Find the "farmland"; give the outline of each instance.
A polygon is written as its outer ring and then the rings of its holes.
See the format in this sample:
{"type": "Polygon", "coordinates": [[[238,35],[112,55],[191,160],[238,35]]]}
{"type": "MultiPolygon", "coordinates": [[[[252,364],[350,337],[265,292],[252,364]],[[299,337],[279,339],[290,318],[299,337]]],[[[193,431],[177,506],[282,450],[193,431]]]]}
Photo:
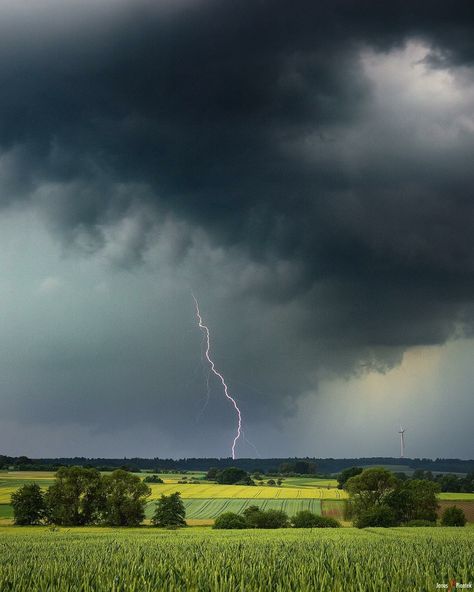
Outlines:
{"type": "Polygon", "coordinates": [[[233,485],[220,485],[211,483],[201,484],[163,484],[151,484],[152,493],[151,498],[153,499],[157,498],[162,494],[168,495],[178,490],[184,499],[221,498],[244,499],[260,500],[261,499],[344,499],[347,497],[345,492],[336,488],[310,487],[284,487],[233,485]]]}
{"type": "Polygon", "coordinates": [[[446,583],[451,579],[467,583],[474,580],[473,529],[379,529],[305,530],[222,532],[196,528],[179,531],[157,531],[153,529],[90,529],[0,528],[0,590],[23,592],[34,590],[157,591],[202,591],[253,590],[262,592],[295,590],[302,592],[326,589],[336,592],[359,590],[367,591],[434,590],[437,583],[446,583]]]}
{"type": "MultiPolygon", "coordinates": [[[[321,504],[321,500],[317,499],[262,499],[258,500],[252,499],[244,499],[232,498],[228,499],[212,498],[205,499],[185,499],[186,517],[190,519],[213,519],[225,512],[229,512],[242,513],[245,509],[251,505],[256,505],[263,510],[282,510],[291,516],[302,510],[309,510],[317,514],[321,514],[322,509],[321,504]]],[[[147,518],[152,516],[154,508],[154,502],[147,504],[147,518]]]]}
{"type": "MultiPolygon", "coordinates": [[[[147,519],[153,514],[154,502],[163,494],[167,495],[179,491],[185,503],[187,519],[206,520],[213,519],[225,511],[241,512],[250,505],[257,505],[263,509],[274,509],[283,510],[292,516],[301,509],[308,509],[318,514],[325,513],[324,504],[330,500],[343,501],[346,497],[346,493],[334,487],[336,481],[311,478],[291,478],[284,481],[281,487],[265,485],[255,486],[222,485],[202,481],[203,473],[186,474],[187,479],[201,479],[200,483],[178,483],[184,475],[171,473],[159,475],[166,482],[162,484],[150,484],[151,494],[146,511],[147,519]]],[[[0,521],[12,518],[12,511],[9,505],[11,493],[23,484],[35,482],[45,489],[54,482],[54,472],[6,472],[0,474],[0,521]]],[[[341,518],[343,507],[339,502],[338,511],[334,515],[341,518]]]]}
{"type": "MultiPolygon", "coordinates": [[[[178,483],[185,478],[181,473],[166,473],[159,476],[164,480],[164,484],[151,484],[151,495],[145,512],[148,519],[153,515],[154,503],[162,494],[168,495],[179,490],[185,505],[187,518],[198,524],[214,519],[223,512],[229,511],[241,513],[250,505],[257,505],[264,510],[273,509],[282,510],[291,516],[300,510],[307,509],[315,513],[342,519],[344,514],[344,501],[347,497],[346,493],[335,486],[337,482],[332,479],[320,479],[309,477],[292,477],[283,480],[282,486],[271,486],[221,485],[204,481],[202,472],[186,473],[187,480],[198,480],[198,483],[178,483]]],[[[11,493],[23,484],[35,482],[45,489],[54,482],[54,472],[26,472],[0,472],[0,524],[8,522],[12,519],[12,510],[9,504],[11,493]]],[[[439,498],[443,508],[454,503],[461,504],[469,520],[474,521],[474,494],[454,493],[440,493],[439,498]]]]}

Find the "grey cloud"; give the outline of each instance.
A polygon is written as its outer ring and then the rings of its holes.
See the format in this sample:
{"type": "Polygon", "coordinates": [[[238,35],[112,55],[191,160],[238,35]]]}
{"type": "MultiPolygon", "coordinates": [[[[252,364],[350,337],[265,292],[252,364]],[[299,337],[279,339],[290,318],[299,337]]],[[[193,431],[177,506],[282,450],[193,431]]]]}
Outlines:
{"type": "MultiPolygon", "coordinates": [[[[471,3],[343,1],[298,3],[297,9],[286,1],[190,2],[95,2],[73,8],[56,1],[36,3],[32,19],[17,3],[0,5],[0,203],[30,205],[61,240],[66,260],[76,262],[77,252],[121,268],[115,272],[105,265],[103,274],[126,273],[137,291],[152,289],[141,274],[151,274],[180,294],[169,311],[174,323],[143,324],[138,318],[115,333],[105,329],[104,343],[81,341],[71,351],[71,360],[89,348],[99,353],[84,356],[80,382],[62,355],[68,334],[49,346],[39,369],[51,364],[51,383],[39,372],[37,380],[56,411],[54,417],[67,417],[69,400],[83,401],[73,414],[85,422],[94,407],[101,423],[107,415],[118,426],[127,397],[137,383],[137,398],[148,402],[144,409],[131,409],[126,418],[140,422],[159,414],[165,392],[174,394],[159,422],[170,422],[194,395],[193,370],[199,335],[184,343],[167,338],[193,324],[192,311],[186,298],[191,287],[204,297],[205,308],[214,321],[218,351],[233,353],[221,360],[248,411],[257,417],[292,414],[298,397],[328,375],[350,376],[364,368],[387,369],[400,362],[404,350],[415,345],[441,344],[453,336],[472,334],[473,266],[473,109],[472,69],[474,16],[471,3]],[[398,92],[407,82],[404,75],[422,62],[413,79],[428,86],[411,95],[398,92]],[[449,74],[448,88],[456,95],[443,97],[432,73],[449,74]],[[104,369],[102,375],[84,376],[93,359],[104,369]],[[184,386],[175,379],[181,356],[186,362],[184,386]],[[131,355],[133,371],[112,370],[131,355]],[[155,358],[161,360],[158,374],[142,371],[152,366],[155,358]],[[71,382],[76,385],[64,402],[61,395],[71,382]],[[146,343],[143,360],[139,356],[141,334],[146,343]],[[427,48],[421,59],[413,49],[419,46],[427,48]],[[386,60],[401,54],[399,67],[386,60]],[[186,309],[185,320],[175,320],[186,309]]],[[[35,391],[19,396],[19,407],[10,407],[11,413],[28,414],[27,400],[32,414],[48,420],[32,402],[35,391]]],[[[122,311],[136,310],[134,289],[121,286],[130,301],[114,302],[122,311]]],[[[147,301],[144,308],[150,316],[154,307],[147,301]]]]}

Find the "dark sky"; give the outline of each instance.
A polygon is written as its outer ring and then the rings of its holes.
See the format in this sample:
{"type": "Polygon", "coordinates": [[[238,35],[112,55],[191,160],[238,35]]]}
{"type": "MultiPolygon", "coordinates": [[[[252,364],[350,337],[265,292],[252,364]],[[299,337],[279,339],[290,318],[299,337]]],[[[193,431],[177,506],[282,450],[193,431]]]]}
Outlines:
{"type": "Polygon", "coordinates": [[[237,446],[238,456],[317,456],[398,455],[398,425],[407,427],[407,456],[474,457],[472,433],[474,368],[474,4],[470,1],[344,1],[218,0],[85,0],[0,0],[0,453],[37,455],[152,456],[229,456],[236,417],[217,380],[210,378],[208,401],[202,337],[195,319],[191,292],[195,293],[211,335],[212,354],[242,410],[244,434],[237,446]]]}

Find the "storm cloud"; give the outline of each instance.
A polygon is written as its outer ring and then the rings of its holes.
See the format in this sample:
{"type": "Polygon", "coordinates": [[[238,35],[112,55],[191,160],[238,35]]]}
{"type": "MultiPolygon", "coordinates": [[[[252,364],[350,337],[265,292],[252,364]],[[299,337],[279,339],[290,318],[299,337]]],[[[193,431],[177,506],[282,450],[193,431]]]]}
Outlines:
{"type": "MultiPolygon", "coordinates": [[[[0,200],[7,225],[26,218],[28,228],[46,226],[63,257],[50,256],[51,272],[42,253],[24,247],[46,272],[37,279],[37,298],[60,298],[48,314],[57,319],[66,300],[71,314],[48,342],[36,337],[27,353],[21,346],[21,319],[9,324],[18,348],[2,404],[5,417],[18,421],[58,424],[72,418],[79,426],[148,426],[154,422],[163,433],[179,424],[184,444],[168,452],[187,454],[196,438],[197,393],[206,388],[199,362],[200,336],[195,330],[190,290],[195,289],[215,336],[219,359],[248,417],[272,430],[294,414],[308,392],[318,402],[321,381],[358,378],[369,372],[386,372],[398,365],[410,348],[438,347],[455,338],[471,338],[474,327],[474,167],[474,10],[472,3],[343,1],[302,2],[239,0],[233,3],[209,0],[64,2],[43,0],[39,2],[0,2],[0,200]],[[79,266],[85,267],[94,296],[82,296],[79,266]],[[91,342],[80,330],[90,326],[91,342]],[[19,380],[22,362],[30,368],[19,380]],[[65,297],[66,285],[76,290],[65,297]]],[[[204,426],[233,425],[226,406],[215,401],[203,413],[204,426]]],[[[209,455],[225,434],[206,444],[209,455]]],[[[54,245],[38,230],[38,244],[54,245]]],[[[30,326],[37,327],[41,314],[34,311],[30,326]]]]}

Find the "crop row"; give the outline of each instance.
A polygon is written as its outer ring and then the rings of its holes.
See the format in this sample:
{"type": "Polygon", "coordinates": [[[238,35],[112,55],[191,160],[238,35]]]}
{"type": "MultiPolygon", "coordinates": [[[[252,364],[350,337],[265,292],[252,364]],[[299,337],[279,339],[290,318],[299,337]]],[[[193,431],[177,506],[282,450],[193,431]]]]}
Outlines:
{"type": "MultiPolygon", "coordinates": [[[[292,516],[301,510],[309,510],[319,515],[321,514],[321,501],[316,499],[265,499],[261,500],[247,499],[222,499],[209,498],[205,499],[190,499],[184,500],[186,511],[186,518],[191,519],[213,519],[225,512],[232,512],[240,514],[248,507],[252,505],[256,505],[263,510],[281,510],[292,516]]],[[[147,506],[147,517],[151,517],[154,510],[154,502],[150,502],[147,506]]]]}

